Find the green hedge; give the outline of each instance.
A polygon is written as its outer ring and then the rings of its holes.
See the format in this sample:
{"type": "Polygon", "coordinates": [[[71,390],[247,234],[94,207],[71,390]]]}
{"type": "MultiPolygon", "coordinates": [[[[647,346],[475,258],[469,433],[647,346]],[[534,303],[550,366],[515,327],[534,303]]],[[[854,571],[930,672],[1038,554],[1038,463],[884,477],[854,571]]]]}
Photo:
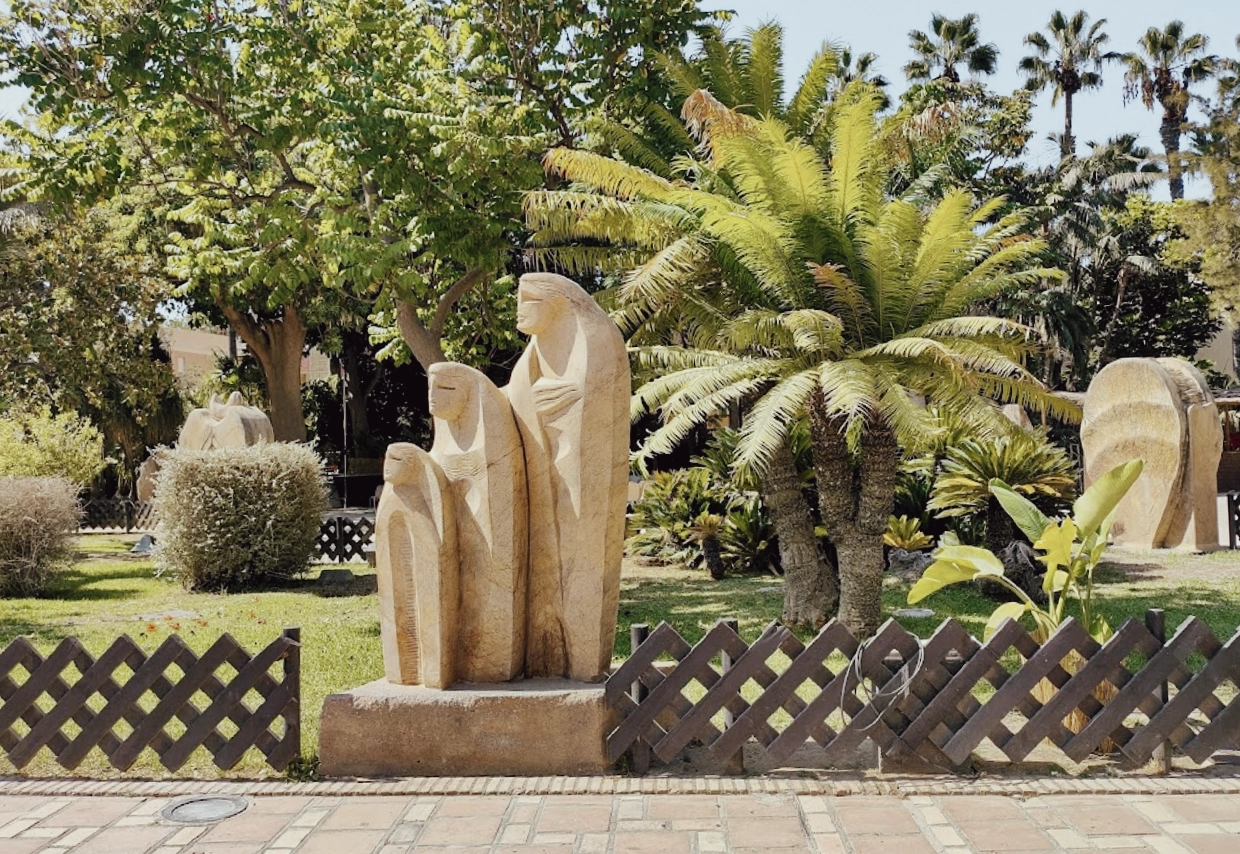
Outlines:
{"type": "Polygon", "coordinates": [[[327,493],[320,458],[308,446],[272,442],[244,448],[203,451],[171,450],[163,459],[154,499],[157,525],[155,559],[158,571],[174,574],[189,589],[228,592],[288,578],[305,570],[312,558],[327,493]]]}

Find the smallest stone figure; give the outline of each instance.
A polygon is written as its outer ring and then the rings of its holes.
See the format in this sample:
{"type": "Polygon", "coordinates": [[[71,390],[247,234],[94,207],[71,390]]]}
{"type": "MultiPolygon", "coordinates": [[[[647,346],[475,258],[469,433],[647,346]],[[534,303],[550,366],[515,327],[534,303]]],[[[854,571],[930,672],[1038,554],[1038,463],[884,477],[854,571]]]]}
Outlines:
{"type": "Polygon", "coordinates": [[[454,502],[445,473],[429,454],[412,443],[397,443],[389,446],[384,464],[385,485],[378,506],[376,522],[376,548],[381,637],[387,681],[398,684],[447,689],[456,679],[454,653],[458,635],[459,575],[457,536],[454,502]]]}

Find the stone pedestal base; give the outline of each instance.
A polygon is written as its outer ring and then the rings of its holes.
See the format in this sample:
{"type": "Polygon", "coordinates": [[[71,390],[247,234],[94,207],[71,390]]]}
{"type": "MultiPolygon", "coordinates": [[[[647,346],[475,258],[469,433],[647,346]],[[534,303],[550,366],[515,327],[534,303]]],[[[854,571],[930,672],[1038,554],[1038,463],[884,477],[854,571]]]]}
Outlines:
{"type": "Polygon", "coordinates": [[[531,776],[600,774],[611,768],[605,756],[605,736],[619,721],[605,703],[602,685],[551,679],[537,679],[496,685],[460,684],[448,690],[396,685],[380,680],[325,698],[320,729],[320,773],[326,776],[531,776]]]}

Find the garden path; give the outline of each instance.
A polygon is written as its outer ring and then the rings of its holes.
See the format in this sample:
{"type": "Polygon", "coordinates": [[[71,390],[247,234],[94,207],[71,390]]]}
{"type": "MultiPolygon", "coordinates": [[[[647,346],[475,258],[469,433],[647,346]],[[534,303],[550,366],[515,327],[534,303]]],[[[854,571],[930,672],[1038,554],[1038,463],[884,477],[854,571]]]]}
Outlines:
{"type": "MultiPolygon", "coordinates": [[[[715,780],[713,784],[742,794],[675,794],[699,788],[664,780],[665,794],[404,795],[377,796],[336,794],[258,795],[252,786],[249,809],[213,826],[177,826],[161,823],[158,813],[175,798],[85,794],[94,783],[64,788],[79,795],[0,795],[0,854],[371,854],[723,854],[808,852],[812,854],[964,854],[968,852],[1068,852],[1115,849],[1162,854],[1230,854],[1240,849],[1240,794],[1201,794],[1204,787],[1240,793],[1237,779],[1124,780],[1137,793],[1026,795],[922,794],[905,796],[855,793],[850,796],[796,793],[805,781],[715,780]]],[[[1077,780],[1030,780],[1027,790],[1069,791],[1077,780]]],[[[312,791],[349,791],[349,785],[312,784],[312,791]]],[[[14,789],[0,780],[0,792],[14,789]]],[[[277,783],[270,791],[288,790],[277,783]]]]}

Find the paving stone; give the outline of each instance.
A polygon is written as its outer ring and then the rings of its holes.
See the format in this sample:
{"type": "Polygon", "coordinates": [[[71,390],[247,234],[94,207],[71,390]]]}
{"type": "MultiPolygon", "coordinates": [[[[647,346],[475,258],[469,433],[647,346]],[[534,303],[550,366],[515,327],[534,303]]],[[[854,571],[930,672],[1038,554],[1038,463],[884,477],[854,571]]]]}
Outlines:
{"type": "Polygon", "coordinates": [[[500,816],[506,814],[511,802],[511,798],[504,796],[455,796],[444,799],[436,815],[442,817],[500,816]]]}
{"type": "Polygon", "coordinates": [[[523,803],[518,802],[511,809],[508,815],[508,821],[511,823],[532,824],[536,820],[541,804],[523,803]]]}
{"type": "Polygon", "coordinates": [[[887,836],[869,835],[858,837],[849,837],[854,854],[891,854],[895,852],[902,854],[937,854],[933,845],[920,834],[915,836],[911,835],[895,835],[887,836]]]}
{"type": "MultiPolygon", "coordinates": [[[[570,845],[547,845],[500,846],[494,849],[494,854],[572,854],[574,848],[570,845]]],[[[451,854],[461,854],[461,849],[454,848],[449,850],[451,854]]],[[[478,854],[487,854],[488,848],[477,849],[478,854]]],[[[475,849],[466,849],[470,852],[475,849]]]]}
{"type": "Polygon", "coordinates": [[[576,835],[572,833],[536,833],[533,839],[533,844],[540,845],[565,845],[572,846],[576,840],[576,835]]]}
{"type": "Polygon", "coordinates": [[[331,811],[326,808],[310,808],[295,817],[290,824],[290,827],[313,827],[318,825],[331,811]]]}
{"type": "Polygon", "coordinates": [[[34,838],[43,839],[46,845],[50,841],[66,834],[67,828],[61,827],[52,827],[36,826],[25,831],[21,834],[21,838],[34,838]]]}
{"type": "Polygon", "coordinates": [[[66,810],[57,817],[56,824],[60,826],[75,827],[91,826],[96,827],[109,825],[130,813],[142,804],[141,800],[135,798],[89,797],[80,799],[74,802],[72,809],[66,810]]]}
{"type": "Polygon", "coordinates": [[[824,834],[833,833],[837,830],[835,822],[830,815],[823,813],[810,813],[805,816],[806,826],[811,834],[824,834]]]}
{"type": "Polygon", "coordinates": [[[532,829],[531,825],[525,824],[509,824],[504,830],[499,841],[505,844],[525,844],[529,839],[532,829]]]}
{"type": "Polygon", "coordinates": [[[316,830],[298,851],[298,854],[345,854],[345,852],[371,852],[383,841],[384,831],[370,830],[351,829],[338,831],[316,830]]]}
{"type": "Polygon", "coordinates": [[[214,843],[231,842],[267,842],[279,835],[289,821],[289,817],[282,815],[267,815],[243,813],[235,817],[226,820],[212,827],[202,839],[206,842],[214,843]]]}
{"type": "Polygon", "coordinates": [[[313,828],[291,828],[281,833],[272,843],[272,847],[277,848],[286,848],[291,849],[302,843],[311,832],[313,828]]]}
{"type": "Polygon", "coordinates": [[[610,839],[610,835],[606,833],[598,833],[596,834],[583,834],[579,848],[580,854],[602,854],[606,852],[610,839]]]}
{"type": "Polygon", "coordinates": [[[1073,825],[1087,836],[1133,835],[1158,834],[1159,830],[1147,821],[1136,808],[1124,804],[1101,805],[1094,804],[1086,806],[1060,806],[1060,813],[1073,825]]]}
{"type": "Polygon", "coordinates": [[[799,821],[787,819],[756,818],[739,821],[732,820],[728,825],[729,840],[733,849],[749,847],[763,847],[776,848],[805,846],[805,833],[799,821]]]}
{"type": "Polygon", "coordinates": [[[939,805],[949,817],[958,824],[1015,820],[1023,820],[1024,816],[1021,807],[1009,798],[993,796],[965,796],[939,800],[939,805]]]}
{"type": "Polygon", "coordinates": [[[63,837],[57,840],[57,847],[69,848],[80,844],[98,832],[101,828],[89,827],[84,828],[77,828],[71,831],[63,837]]]}
{"type": "Polygon", "coordinates": [[[266,796],[254,797],[250,799],[250,810],[273,814],[289,814],[300,813],[310,805],[314,798],[307,796],[286,796],[272,795],[266,796]]]}
{"type": "Polygon", "coordinates": [[[166,826],[147,826],[141,827],[106,828],[72,850],[78,854],[100,854],[104,852],[143,852],[153,847],[174,833],[174,828],[166,826]]]}
{"type": "Polygon", "coordinates": [[[1240,816],[1240,798],[1224,795],[1189,795],[1161,801],[1172,809],[1182,822],[1207,822],[1236,821],[1240,816]]]}
{"type": "Polygon", "coordinates": [[[424,822],[430,818],[435,809],[436,804],[432,803],[419,802],[414,804],[408,808],[402,817],[402,820],[408,822],[424,822]]]}
{"type": "Polygon", "coordinates": [[[613,854],[691,854],[690,833],[656,832],[617,832],[614,837],[613,854]]]}
{"type": "Polygon", "coordinates": [[[1086,849],[1091,847],[1091,842],[1075,830],[1068,828],[1047,828],[1046,832],[1056,844],[1066,849],[1086,849]]]}
{"type": "Polygon", "coordinates": [[[27,819],[19,819],[9,822],[3,826],[0,826],[0,839],[6,839],[15,837],[37,824],[38,818],[29,818],[27,819]]]}
{"type": "Polygon", "coordinates": [[[1220,834],[1225,833],[1217,824],[1209,823],[1197,823],[1178,822],[1161,825],[1163,832],[1175,837],[1190,836],[1200,836],[1220,834]]]}
{"type": "Polygon", "coordinates": [[[1022,819],[1019,823],[1011,821],[996,821],[961,823],[960,827],[969,844],[981,851],[1005,852],[1010,851],[1040,851],[1049,850],[1054,847],[1049,838],[1031,824],[1022,819]]]}
{"type": "Polygon", "coordinates": [[[1147,849],[1142,837],[1138,836],[1126,836],[1119,835],[1115,836],[1101,836],[1091,837],[1091,842],[1097,847],[1101,849],[1129,849],[1134,848],[1147,849]]]}
{"type": "Polygon", "coordinates": [[[697,851],[702,852],[727,852],[727,847],[726,834],[721,831],[709,831],[697,833],[697,851]]]}
{"type": "Polygon", "coordinates": [[[934,825],[930,828],[934,837],[938,843],[944,846],[962,846],[965,844],[963,840],[955,829],[947,825],[934,825]]]}
{"type": "Polygon", "coordinates": [[[535,825],[535,833],[575,832],[599,832],[608,831],[611,826],[611,806],[563,805],[556,803],[549,803],[543,807],[535,825]]]}
{"type": "Polygon", "coordinates": [[[349,801],[334,810],[320,825],[322,830],[362,829],[387,831],[406,811],[406,802],[399,798],[363,798],[349,801]]]}
{"type": "Polygon", "coordinates": [[[1187,848],[1175,840],[1169,837],[1150,837],[1142,837],[1148,847],[1152,849],[1156,854],[1191,854],[1187,848]]]}
{"type": "Polygon", "coordinates": [[[1204,836],[1200,835],[1186,835],[1177,837],[1177,841],[1196,854],[1236,854],[1237,846],[1235,839],[1225,835],[1204,836]]]}
{"type": "Polygon", "coordinates": [[[30,854],[37,851],[44,850],[45,840],[29,838],[24,839],[20,838],[6,838],[0,840],[0,854],[30,854]]]}
{"type": "MultiPolygon", "coordinates": [[[[796,803],[791,795],[758,795],[722,796],[719,800],[723,807],[725,815],[731,819],[743,816],[764,817],[794,817],[799,815],[796,803]]],[[[651,799],[650,806],[652,809],[659,799],[651,799]]]]}
{"type": "Polygon", "coordinates": [[[841,836],[837,834],[814,834],[812,838],[818,854],[845,854],[845,849],[843,840],[841,836]]]}
{"type": "Polygon", "coordinates": [[[419,840],[419,847],[450,845],[492,845],[499,830],[500,816],[481,816],[473,818],[466,817],[452,818],[435,818],[427,823],[419,840]]]}
{"type": "Polygon", "coordinates": [[[640,820],[645,818],[645,805],[644,801],[640,799],[634,800],[621,800],[617,808],[617,818],[621,820],[629,819],[636,820],[640,820]]]}
{"type": "MultiPolygon", "coordinates": [[[[647,816],[650,820],[711,819],[720,818],[720,808],[715,798],[700,796],[663,796],[649,799],[646,806],[647,816]]],[[[766,809],[765,805],[755,804],[754,809],[766,809]]],[[[742,814],[755,815],[763,813],[750,811],[742,814]]],[[[795,811],[795,806],[790,802],[787,807],[795,811]]],[[[792,814],[790,811],[782,814],[792,814]]],[[[781,803],[780,810],[784,809],[781,803]]]]}
{"type": "Polygon", "coordinates": [[[819,813],[827,813],[829,810],[825,798],[821,796],[801,796],[796,799],[805,814],[819,813]]]}
{"type": "Polygon", "coordinates": [[[920,829],[911,814],[903,805],[895,806],[856,806],[850,805],[836,807],[836,821],[847,837],[872,834],[883,834],[896,835],[920,833],[920,829]]]}

